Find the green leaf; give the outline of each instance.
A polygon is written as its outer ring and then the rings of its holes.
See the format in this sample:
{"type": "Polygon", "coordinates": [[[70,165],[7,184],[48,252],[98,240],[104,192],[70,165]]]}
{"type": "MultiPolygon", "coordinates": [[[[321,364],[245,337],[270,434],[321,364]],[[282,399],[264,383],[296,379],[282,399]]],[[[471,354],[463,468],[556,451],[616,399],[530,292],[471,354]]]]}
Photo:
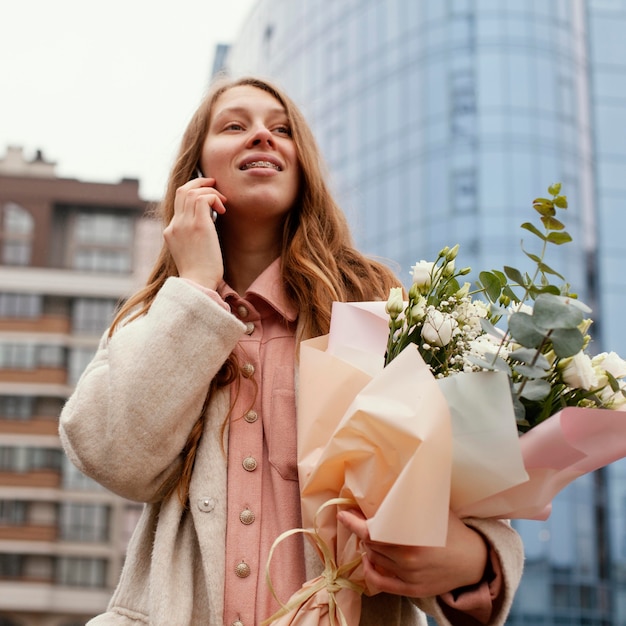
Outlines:
{"type": "Polygon", "coordinates": [[[541,220],[547,230],[556,231],[560,231],[565,228],[564,224],[554,217],[552,216],[542,216],[541,220]]]}
{"type": "Polygon", "coordinates": [[[520,299],[511,288],[508,284],[503,288],[502,293],[505,295],[509,297],[512,302],[520,302],[520,299]]]}
{"type": "Polygon", "coordinates": [[[555,354],[560,358],[566,358],[574,355],[581,351],[584,345],[584,338],[581,332],[576,328],[560,328],[553,331],[550,337],[555,354]]]}
{"type": "Polygon", "coordinates": [[[524,398],[530,401],[542,401],[550,394],[551,386],[549,382],[541,379],[536,379],[527,381],[520,395],[524,398]]]}
{"type": "Polygon", "coordinates": [[[547,373],[545,369],[537,366],[533,366],[520,363],[514,366],[514,370],[519,374],[525,378],[532,379],[541,379],[545,377],[547,373]]]}
{"type": "Polygon", "coordinates": [[[544,198],[538,198],[533,201],[533,206],[538,213],[543,216],[553,216],[557,213],[554,207],[554,203],[552,200],[544,198]]]}
{"type": "Polygon", "coordinates": [[[541,263],[542,261],[542,259],[538,256],[534,254],[528,252],[524,250],[523,249],[524,254],[536,263],[541,263]]]}
{"type": "Polygon", "coordinates": [[[504,273],[498,270],[491,270],[491,273],[495,275],[498,279],[500,281],[500,285],[502,286],[506,285],[507,281],[506,277],[504,273]]]}
{"type": "Polygon", "coordinates": [[[488,334],[498,339],[502,339],[502,332],[493,325],[489,320],[480,317],[480,324],[483,331],[488,334]]]}
{"type": "Polygon", "coordinates": [[[583,315],[579,308],[570,304],[570,299],[550,294],[543,293],[537,297],[534,305],[532,316],[538,328],[547,330],[554,329],[576,329],[583,321],[583,315]]]}
{"type": "Polygon", "coordinates": [[[524,348],[519,348],[511,351],[509,354],[509,360],[529,364],[534,361],[534,365],[535,365],[546,370],[550,368],[550,364],[544,354],[539,353],[535,350],[524,348]]]}
{"type": "Polygon", "coordinates": [[[557,207],[562,208],[564,209],[568,207],[567,196],[564,195],[560,195],[554,199],[554,203],[557,207]]]}
{"type": "Polygon", "coordinates": [[[605,370],[605,373],[612,391],[615,393],[619,391],[620,389],[620,384],[616,378],[609,372],[605,370]]]}
{"type": "Polygon", "coordinates": [[[520,285],[524,285],[524,280],[522,275],[520,271],[515,268],[508,266],[504,266],[504,271],[507,277],[511,280],[515,282],[520,285]]]}
{"type": "Polygon", "coordinates": [[[509,319],[509,330],[516,342],[527,348],[536,348],[540,345],[544,338],[544,333],[538,329],[532,316],[526,313],[518,312],[512,315],[509,319]]]}
{"type": "Polygon", "coordinates": [[[565,278],[555,270],[553,269],[549,266],[542,262],[541,262],[539,263],[538,264],[538,268],[542,273],[547,274],[555,275],[563,280],[565,280],[565,278]]]}
{"type": "Polygon", "coordinates": [[[501,291],[501,285],[498,277],[491,272],[483,271],[479,275],[479,279],[485,290],[485,292],[489,299],[494,302],[499,298],[501,291]]]}
{"type": "Polygon", "coordinates": [[[548,187],[548,191],[550,195],[555,196],[557,196],[560,192],[561,188],[561,184],[559,181],[558,183],[554,183],[548,187]]]}
{"type": "Polygon", "coordinates": [[[549,233],[547,237],[547,241],[556,245],[560,245],[571,242],[573,240],[571,236],[565,230],[560,232],[553,232],[549,233]]]}
{"type": "Polygon", "coordinates": [[[552,294],[557,296],[561,294],[561,292],[558,287],[557,287],[553,285],[547,285],[545,286],[540,288],[536,290],[536,295],[543,293],[552,294]]]}
{"type": "Polygon", "coordinates": [[[521,225],[521,229],[522,228],[529,231],[534,234],[542,240],[545,241],[546,238],[544,234],[536,228],[533,224],[529,222],[526,222],[521,225]]]}

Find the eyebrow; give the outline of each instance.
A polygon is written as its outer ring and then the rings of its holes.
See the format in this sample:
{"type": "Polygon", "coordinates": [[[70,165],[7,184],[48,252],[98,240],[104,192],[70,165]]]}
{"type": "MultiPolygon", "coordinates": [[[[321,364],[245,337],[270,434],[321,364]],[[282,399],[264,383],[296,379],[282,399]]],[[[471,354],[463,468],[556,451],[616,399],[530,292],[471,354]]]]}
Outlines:
{"type": "MultiPolygon", "coordinates": [[[[233,106],[231,107],[227,107],[216,112],[214,119],[214,121],[224,116],[233,115],[249,115],[250,111],[248,108],[239,106],[233,106]]],[[[276,107],[268,110],[269,115],[279,115],[287,117],[286,110],[280,106],[276,107]]]]}

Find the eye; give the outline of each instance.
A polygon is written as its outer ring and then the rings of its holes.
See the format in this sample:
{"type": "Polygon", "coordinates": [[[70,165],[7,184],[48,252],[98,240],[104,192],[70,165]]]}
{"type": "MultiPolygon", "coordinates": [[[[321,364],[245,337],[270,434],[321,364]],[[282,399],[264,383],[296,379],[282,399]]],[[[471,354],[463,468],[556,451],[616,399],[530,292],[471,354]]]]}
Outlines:
{"type": "Polygon", "coordinates": [[[230,122],[224,126],[224,130],[230,131],[230,130],[234,131],[238,131],[243,130],[243,126],[240,124],[236,122],[230,122]]]}
{"type": "Polygon", "coordinates": [[[291,137],[292,133],[290,127],[287,125],[280,125],[276,127],[275,126],[274,132],[283,135],[290,137],[291,137]]]}

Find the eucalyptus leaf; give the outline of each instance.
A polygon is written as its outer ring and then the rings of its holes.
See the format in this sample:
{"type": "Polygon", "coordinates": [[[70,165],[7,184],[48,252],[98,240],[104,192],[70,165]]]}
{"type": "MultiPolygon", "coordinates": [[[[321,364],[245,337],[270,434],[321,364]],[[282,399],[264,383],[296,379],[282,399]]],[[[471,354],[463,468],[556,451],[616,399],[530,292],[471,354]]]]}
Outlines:
{"type": "Polygon", "coordinates": [[[540,401],[546,398],[550,394],[551,386],[549,382],[541,379],[536,379],[527,381],[522,390],[520,396],[530,401],[540,401]]]}
{"type": "Polygon", "coordinates": [[[525,348],[519,348],[509,352],[509,359],[513,361],[529,364],[533,364],[546,370],[550,368],[550,364],[545,356],[536,350],[525,348]]]}
{"type": "Polygon", "coordinates": [[[546,236],[540,231],[531,223],[530,222],[526,222],[521,225],[521,228],[527,230],[535,235],[544,241],[546,240],[546,236]]]}
{"type": "Polygon", "coordinates": [[[501,291],[501,283],[497,276],[491,272],[485,271],[479,273],[479,279],[485,290],[486,294],[491,301],[495,302],[499,298],[501,291]]]}
{"type": "Polygon", "coordinates": [[[547,241],[556,245],[561,245],[572,241],[572,237],[565,231],[559,232],[553,232],[549,233],[547,237],[547,241]]]}
{"type": "Polygon", "coordinates": [[[525,255],[536,263],[541,263],[542,261],[540,257],[535,254],[528,252],[525,250],[523,250],[523,251],[525,255]]]}
{"type": "Polygon", "coordinates": [[[547,330],[554,329],[576,329],[583,321],[583,315],[579,308],[570,305],[570,299],[551,294],[543,293],[537,296],[533,309],[533,318],[536,324],[539,328],[547,330]]]}
{"type": "Polygon", "coordinates": [[[555,354],[560,358],[566,358],[574,355],[581,351],[584,345],[584,337],[578,328],[569,329],[561,328],[553,331],[550,337],[555,354]]]}
{"type": "Polygon", "coordinates": [[[509,319],[509,330],[516,342],[527,348],[537,348],[542,342],[545,336],[544,332],[536,326],[533,316],[523,312],[516,312],[509,319]]]}
{"type": "MultiPolygon", "coordinates": [[[[564,224],[559,221],[556,217],[552,216],[542,216],[541,220],[544,226],[547,230],[554,231],[559,231],[564,229],[564,224]]],[[[550,233],[547,237],[548,240],[550,240],[550,233]]]]}
{"type": "Polygon", "coordinates": [[[551,267],[542,262],[538,264],[538,268],[542,273],[547,274],[555,275],[563,280],[565,280],[563,276],[555,270],[551,268],[551,267]]]}
{"type": "Polygon", "coordinates": [[[520,285],[524,285],[524,280],[522,275],[520,271],[515,268],[507,266],[504,266],[504,271],[507,277],[512,280],[516,282],[520,285]]]}
{"type": "Polygon", "coordinates": [[[527,365],[522,363],[519,363],[514,366],[514,370],[519,374],[525,378],[532,379],[541,379],[545,377],[548,372],[543,368],[536,366],[527,365]]]}
{"type": "Polygon", "coordinates": [[[484,318],[480,318],[480,324],[483,331],[492,336],[498,339],[502,339],[503,334],[501,330],[497,329],[488,319],[484,318]]]}
{"type": "Polygon", "coordinates": [[[567,196],[563,195],[558,195],[554,200],[554,204],[558,207],[564,209],[568,207],[567,196]]]}

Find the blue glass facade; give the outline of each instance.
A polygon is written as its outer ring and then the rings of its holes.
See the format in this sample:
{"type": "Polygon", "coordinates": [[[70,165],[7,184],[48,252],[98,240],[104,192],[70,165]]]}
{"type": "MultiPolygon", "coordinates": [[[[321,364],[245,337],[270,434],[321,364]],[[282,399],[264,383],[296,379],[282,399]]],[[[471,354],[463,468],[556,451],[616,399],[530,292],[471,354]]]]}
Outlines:
{"type": "MultiPolygon", "coordinates": [[[[408,282],[410,266],[420,259],[432,259],[444,245],[461,244],[460,263],[479,269],[501,268],[504,264],[529,268],[519,242],[533,248],[518,225],[535,217],[530,202],[558,180],[571,201],[565,221],[575,243],[552,252],[547,261],[566,275],[576,290],[595,310],[597,351],[606,347],[626,356],[626,332],[620,322],[626,306],[626,247],[622,242],[626,224],[626,179],[620,166],[626,165],[626,0],[271,0],[258,0],[225,62],[230,73],[268,76],[284,86],[305,111],[329,165],[330,180],[351,224],[361,251],[387,259],[408,282]]],[[[617,463],[605,472],[579,479],[558,498],[547,522],[518,522],[528,552],[527,570],[509,624],[626,625],[626,466],[617,463]]]]}

